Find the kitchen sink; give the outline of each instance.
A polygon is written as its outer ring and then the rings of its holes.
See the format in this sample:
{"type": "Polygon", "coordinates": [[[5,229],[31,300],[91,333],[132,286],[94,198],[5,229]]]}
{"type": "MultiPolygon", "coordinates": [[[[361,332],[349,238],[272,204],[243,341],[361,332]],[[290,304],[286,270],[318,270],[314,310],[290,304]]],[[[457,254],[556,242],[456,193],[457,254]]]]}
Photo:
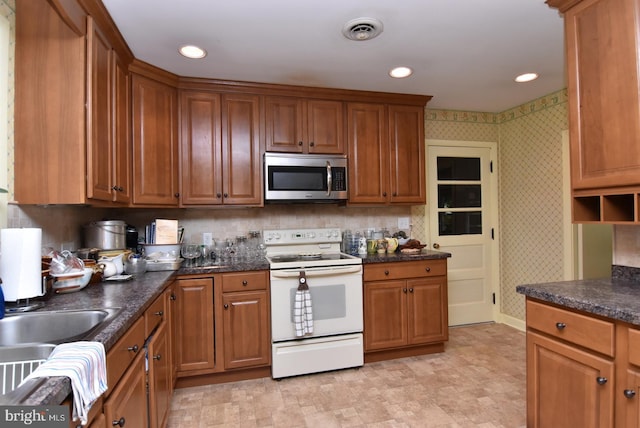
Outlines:
{"type": "Polygon", "coordinates": [[[56,344],[74,341],[81,339],[115,316],[121,308],[102,308],[98,309],[47,311],[9,315],[0,320],[0,347],[32,343],[39,343],[56,344]]]}

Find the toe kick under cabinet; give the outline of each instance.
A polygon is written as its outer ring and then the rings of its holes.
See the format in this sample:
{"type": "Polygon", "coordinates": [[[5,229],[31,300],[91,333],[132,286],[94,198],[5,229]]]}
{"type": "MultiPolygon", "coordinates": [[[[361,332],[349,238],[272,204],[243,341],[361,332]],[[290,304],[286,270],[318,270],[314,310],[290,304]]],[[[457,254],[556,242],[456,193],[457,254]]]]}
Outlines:
{"type": "Polygon", "coordinates": [[[527,298],[526,308],[527,318],[527,426],[532,428],[557,427],[598,427],[637,428],[640,424],[640,327],[617,321],[527,298]]]}
{"type": "Polygon", "coordinates": [[[365,362],[375,361],[444,351],[444,342],[448,340],[447,259],[430,259],[424,260],[365,264],[363,276],[364,280],[364,336],[365,362]]]}

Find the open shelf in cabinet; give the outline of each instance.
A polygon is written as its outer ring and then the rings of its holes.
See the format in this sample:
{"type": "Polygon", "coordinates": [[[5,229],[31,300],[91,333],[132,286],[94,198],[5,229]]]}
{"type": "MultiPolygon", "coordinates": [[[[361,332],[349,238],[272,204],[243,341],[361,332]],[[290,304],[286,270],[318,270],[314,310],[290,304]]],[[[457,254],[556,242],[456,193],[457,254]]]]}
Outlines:
{"type": "Polygon", "coordinates": [[[601,221],[601,196],[579,196],[573,198],[573,221],[578,223],[583,222],[597,222],[601,221]]]}
{"type": "Polygon", "coordinates": [[[635,219],[636,204],[635,202],[636,198],[635,194],[620,194],[616,195],[604,195],[602,199],[602,220],[605,222],[614,222],[618,223],[623,222],[633,222],[635,219]]]}

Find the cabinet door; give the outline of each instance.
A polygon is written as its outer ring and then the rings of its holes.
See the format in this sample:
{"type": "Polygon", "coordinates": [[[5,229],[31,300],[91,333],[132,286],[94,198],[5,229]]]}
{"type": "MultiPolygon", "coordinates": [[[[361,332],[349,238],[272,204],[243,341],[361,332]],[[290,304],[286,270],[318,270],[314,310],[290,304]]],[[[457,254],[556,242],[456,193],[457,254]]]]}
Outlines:
{"type": "Polygon", "coordinates": [[[113,96],[113,73],[114,69],[111,45],[104,34],[94,23],[93,18],[87,17],[87,26],[87,122],[87,197],[93,199],[112,201],[114,181],[113,175],[114,169],[114,161],[113,156],[115,148],[113,144],[113,96]]]}
{"type": "Polygon", "coordinates": [[[113,50],[114,65],[114,144],[115,148],[114,165],[114,201],[127,204],[131,202],[132,192],[132,166],[131,162],[132,152],[130,133],[131,128],[130,123],[130,77],[126,63],[125,65],[113,50]]]}
{"type": "Polygon", "coordinates": [[[271,362],[271,347],[268,293],[264,291],[248,292],[224,293],[223,296],[224,368],[229,369],[267,365],[271,362]]]}
{"type": "Polygon", "coordinates": [[[222,147],[223,181],[223,198],[225,204],[252,205],[258,206],[262,204],[262,172],[260,129],[260,97],[251,95],[231,94],[222,96],[222,147]]]}
{"type": "Polygon", "coordinates": [[[169,410],[171,396],[173,388],[171,372],[171,364],[169,342],[169,324],[163,321],[153,336],[148,345],[148,360],[149,370],[148,374],[149,390],[149,409],[150,427],[161,428],[165,426],[169,410]]]}
{"type": "Polygon", "coordinates": [[[406,281],[367,282],[364,286],[364,347],[366,351],[390,348],[407,345],[407,292],[406,281]]]}
{"type": "Polygon", "coordinates": [[[398,106],[392,105],[388,107],[389,121],[390,155],[390,184],[391,192],[390,199],[391,203],[426,204],[425,153],[424,128],[424,108],[412,106],[398,106]]]}
{"type": "Polygon", "coordinates": [[[617,388],[621,393],[618,397],[622,404],[617,408],[623,411],[623,414],[621,418],[616,417],[616,421],[618,426],[629,428],[635,428],[640,426],[640,372],[636,369],[628,369],[626,372],[626,383],[617,388]],[[624,419],[624,423],[619,423],[624,419]]]}
{"type": "Polygon", "coordinates": [[[105,401],[103,409],[108,426],[119,426],[136,427],[148,427],[146,382],[145,364],[144,353],[139,353],[131,366],[115,387],[109,398],[105,401]]]}
{"type": "Polygon", "coordinates": [[[307,137],[303,132],[303,122],[305,119],[303,109],[303,101],[297,98],[283,97],[266,97],[265,103],[266,151],[276,152],[303,153],[308,142],[303,140],[307,137]]]}
{"type": "Polygon", "coordinates": [[[408,344],[422,344],[436,342],[440,342],[448,340],[448,328],[447,305],[448,307],[446,277],[437,277],[433,278],[424,278],[407,280],[408,296],[408,344]]]}
{"type": "Polygon", "coordinates": [[[174,206],[178,204],[178,179],[177,96],[174,88],[162,83],[139,75],[132,74],[133,102],[132,126],[133,130],[133,204],[140,205],[153,205],[174,206]]]}
{"type": "Polygon", "coordinates": [[[344,118],[343,103],[339,101],[308,100],[306,104],[307,114],[307,134],[308,152],[322,154],[345,154],[343,116],[344,118]]]}
{"type": "Polygon", "coordinates": [[[349,162],[349,203],[382,204],[387,203],[387,191],[389,171],[388,143],[385,106],[380,104],[350,103],[347,106],[347,119],[349,162]]]}
{"type": "Polygon", "coordinates": [[[190,279],[176,280],[175,289],[176,298],[175,302],[176,310],[175,318],[176,326],[176,336],[174,342],[178,370],[182,372],[192,370],[213,369],[215,365],[214,352],[214,340],[213,280],[208,278],[190,279]]]}
{"type": "Polygon", "coordinates": [[[219,94],[188,91],[183,91],[180,96],[181,100],[181,203],[185,205],[213,205],[222,203],[222,176],[220,106],[220,98],[219,94]]]}
{"type": "Polygon", "coordinates": [[[614,366],[613,362],[569,345],[529,331],[527,335],[527,426],[532,428],[561,427],[612,427],[614,414],[614,366]]]}
{"type": "Polygon", "coordinates": [[[565,12],[565,32],[566,36],[570,126],[572,185],[574,189],[601,188],[640,184],[640,102],[638,60],[640,50],[637,18],[640,13],[638,0],[585,0],[565,12]]]}

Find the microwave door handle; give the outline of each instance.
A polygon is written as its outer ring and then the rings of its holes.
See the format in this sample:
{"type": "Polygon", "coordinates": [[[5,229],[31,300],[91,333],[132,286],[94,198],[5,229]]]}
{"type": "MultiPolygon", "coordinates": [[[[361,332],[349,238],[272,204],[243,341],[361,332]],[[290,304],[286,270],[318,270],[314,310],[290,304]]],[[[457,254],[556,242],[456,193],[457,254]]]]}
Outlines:
{"type": "Polygon", "coordinates": [[[327,176],[327,183],[328,187],[327,189],[326,196],[330,196],[330,195],[332,188],[332,176],[331,165],[329,161],[326,162],[327,176]]]}

